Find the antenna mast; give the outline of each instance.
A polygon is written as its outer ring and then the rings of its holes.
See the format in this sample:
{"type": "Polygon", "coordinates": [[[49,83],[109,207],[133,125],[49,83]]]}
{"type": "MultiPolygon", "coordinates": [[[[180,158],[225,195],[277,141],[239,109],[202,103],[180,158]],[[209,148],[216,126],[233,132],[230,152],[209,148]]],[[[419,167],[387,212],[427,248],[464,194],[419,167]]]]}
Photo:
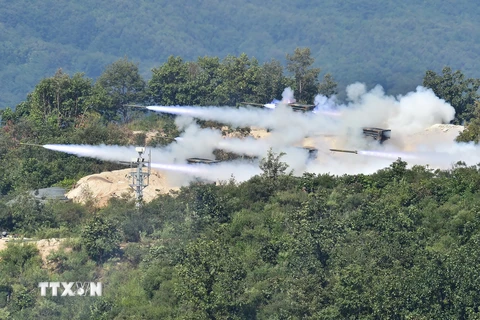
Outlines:
{"type": "Polygon", "coordinates": [[[149,184],[149,179],[151,171],[151,149],[149,153],[148,161],[146,163],[143,155],[145,152],[145,147],[137,147],[135,151],[139,154],[137,158],[133,158],[131,162],[131,171],[129,175],[132,180],[130,187],[134,188],[136,199],[136,207],[139,208],[141,207],[143,200],[143,191],[149,184]],[[144,169],[148,169],[145,171],[144,169]]]}

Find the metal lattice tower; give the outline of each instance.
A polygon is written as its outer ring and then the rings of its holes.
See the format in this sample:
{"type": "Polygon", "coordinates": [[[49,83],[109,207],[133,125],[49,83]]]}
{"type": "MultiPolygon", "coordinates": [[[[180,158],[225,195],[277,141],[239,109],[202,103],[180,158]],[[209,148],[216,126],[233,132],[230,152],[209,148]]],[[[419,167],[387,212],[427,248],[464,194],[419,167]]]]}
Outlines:
{"type": "Polygon", "coordinates": [[[130,187],[134,188],[136,199],[136,206],[138,209],[141,205],[143,200],[143,191],[149,184],[149,178],[151,171],[151,150],[149,153],[149,157],[146,163],[143,155],[145,152],[145,147],[137,147],[135,152],[138,152],[138,157],[132,159],[131,164],[131,171],[129,176],[132,180],[130,187]]]}

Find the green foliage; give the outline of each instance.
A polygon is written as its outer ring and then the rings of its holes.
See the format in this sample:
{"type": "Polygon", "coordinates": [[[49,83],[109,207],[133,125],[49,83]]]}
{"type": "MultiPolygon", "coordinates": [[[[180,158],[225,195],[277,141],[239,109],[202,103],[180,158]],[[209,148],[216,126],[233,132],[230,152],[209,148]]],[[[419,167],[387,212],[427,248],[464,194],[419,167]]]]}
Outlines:
{"type": "Polygon", "coordinates": [[[139,72],[138,64],[135,64],[126,57],[109,65],[98,79],[96,84],[105,91],[111,103],[106,105],[100,111],[107,120],[115,120],[118,113],[122,116],[123,121],[128,120],[128,112],[130,108],[126,104],[142,100],[144,96],[145,85],[146,85],[139,72]]]}
{"type": "Polygon", "coordinates": [[[346,175],[341,177],[308,174],[298,177],[285,174],[286,167],[280,162],[281,155],[269,154],[264,163],[265,173],[239,185],[234,181],[217,185],[199,184],[183,188],[176,195],[164,195],[135,211],[129,201],[117,200],[88,220],[84,220],[84,213],[73,214],[78,208],[74,204],[48,205],[58,223],[64,221],[83,226],[79,242],[85,250],[71,242],[65,243],[74,250],[54,252],[48,258],[55,276],[67,281],[98,278],[100,266],[89,259],[104,263],[101,273],[105,296],[92,302],[74,306],[66,302],[41,302],[33,293],[39,279],[47,279],[39,268],[41,261],[34,246],[9,248],[1,253],[0,274],[9,276],[9,282],[1,284],[11,288],[13,303],[7,304],[8,312],[17,317],[41,314],[54,316],[78,314],[100,318],[182,318],[283,319],[417,318],[465,318],[477,316],[478,277],[478,238],[480,234],[480,199],[480,167],[459,164],[446,171],[434,171],[418,166],[410,168],[401,159],[372,175],[346,175]],[[121,255],[110,263],[106,260],[116,254],[122,234],[129,242],[121,255]],[[273,185],[264,195],[266,185],[273,185]]]}
{"type": "Polygon", "coordinates": [[[280,159],[286,153],[281,153],[276,156],[273,152],[271,148],[267,154],[267,156],[260,161],[260,168],[263,172],[261,176],[265,181],[266,187],[269,186],[268,188],[272,191],[276,189],[279,183],[279,176],[283,175],[288,167],[286,163],[281,162],[280,159]]]}
{"type": "Polygon", "coordinates": [[[465,68],[464,72],[475,77],[480,76],[475,67],[476,57],[470,53],[477,51],[478,8],[471,2],[452,3],[444,0],[436,7],[427,2],[408,2],[402,7],[391,1],[382,5],[370,0],[358,5],[342,4],[330,0],[319,6],[304,0],[297,0],[289,5],[283,4],[274,5],[260,1],[252,1],[241,8],[232,3],[218,4],[214,2],[195,3],[186,8],[169,5],[165,3],[145,2],[135,6],[127,3],[101,3],[91,10],[93,2],[69,3],[57,10],[64,19],[59,20],[49,14],[55,5],[52,1],[41,2],[32,7],[30,2],[23,1],[5,2],[5,9],[1,13],[3,41],[0,50],[2,58],[0,72],[2,87],[0,94],[0,107],[17,105],[45,74],[53,74],[60,65],[67,71],[84,70],[89,77],[96,78],[102,73],[103,67],[127,55],[140,63],[141,75],[148,75],[152,67],[167,60],[173,51],[187,60],[194,60],[198,57],[217,55],[223,57],[229,54],[237,55],[243,52],[258,59],[262,63],[273,58],[283,60],[286,51],[294,49],[293,45],[297,43],[310,47],[319,67],[335,75],[343,88],[354,81],[364,81],[371,86],[380,83],[393,94],[399,94],[415,88],[427,68],[439,71],[446,63],[455,68],[465,68]],[[163,19],[157,18],[161,9],[163,19]]]}
{"type": "Polygon", "coordinates": [[[200,239],[187,246],[182,264],[177,267],[177,271],[180,278],[179,282],[175,288],[175,292],[179,297],[187,318],[207,318],[230,317],[236,319],[240,319],[248,315],[248,308],[245,308],[239,299],[244,289],[242,283],[246,276],[246,272],[243,267],[241,261],[233,254],[223,248],[220,242],[212,240],[200,239]]]}
{"type": "Polygon", "coordinates": [[[450,67],[444,67],[441,75],[429,70],[426,73],[423,80],[423,85],[428,88],[431,88],[437,96],[443,99],[452,105],[456,112],[455,123],[462,124],[471,120],[473,116],[475,102],[480,98],[478,91],[480,87],[480,79],[466,78],[464,74],[459,70],[453,73],[450,67]]]}
{"type": "Polygon", "coordinates": [[[243,101],[249,101],[270,100],[281,93],[289,81],[283,74],[283,68],[276,60],[261,66],[255,58],[249,58],[245,53],[237,57],[229,55],[221,61],[216,57],[203,57],[194,62],[184,62],[182,58],[170,56],[165,64],[152,70],[153,74],[148,84],[148,89],[151,100],[163,105],[227,105],[234,106],[243,101]]]}
{"type": "Polygon", "coordinates": [[[334,81],[333,76],[329,73],[327,73],[324,77],[323,81],[318,85],[318,93],[323,95],[327,97],[331,97],[338,94],[338,92],[337,88],[338,84],[334,81]]]}
{"type": "Polygon", "coordinates": [[[90,79],[84,78],[84,74],[78,73],[71,77],[64,73],[59,69],[53,77],[44,79],[36,86],[34,91],[28,95],[27,101],[16,110],[17,116],[6,114],[11,119],[20,116],[27,116],[32,122],[36,131],[37,131],[44,137],[57,136],[60,129],[73,126],[77,117],[88,110],[87,100],[92,93],[92,85],[90,79]]]}
{"type": "Polygon", "coordinates": [[[96,300],[92,306],[90,306],[90,319],[93,319],[106,320],[111,318],[111,313],[115,306],[115,304],[108,300],[102,298],[97,300],[96,300]]]}
{"type": "Polygon", "coordinates": [[[184,105],[189,103],[187,96],[188,93],[186,84],[188,80],[188,66],[183,62],[182,58],[170,56],[165,64],[158,68],[154,68],[152,71],[152,78],[148,84],[150,94],[153,100],[163,105],[184,105]]]}
{"type": "Polygon", "coordinates": [[[474,116],[469,122],[465,129],[459,135],[456,139],[457,142],[473,142],[476,144],[478,144],[480,140],[480,102],[476,101],[475,103],[475,107],[474,116]]]}
{"type": "MultiPolygon", "coordinates": [[[[314,62],[314,58],[312,57],[310,48],[296,48],[293,55],[287,54],[287,70],[293,74],[295,81],[295,96],[298,101],[310,103],[314,101],[308,101],[314,98],[318,90],[318,76],[321,70],[320,68],[310,68],[314,62]]],[[[330,93],[331,89],[326,93],[330,93]]],[[[331,86],[331,83],[326,85],[331,86]]]]}
{"type": "Polygon", "coordinates": [[[11,308],[9,308],[13,311],[18,311],[27,309],[32,308],[35,304],[35,295],[31,291],[24,287],[20,286],[16,286],[14,289],[14,293],[12,296],[11,308]]]}
{"type": "Polygon", "coordinates": [[[12,230],[20,231],[27,236],[31,236],[41,229],[44,228],[56,227],[57,225],[55,217],[51,211],[45,208],[45,205],[31,196],[27,195],[21,195],[14,199],[14,203],[8,209],[11,213],[11,218],[13,223],[12,230]]]}
{"type": "Polygon", "coordinates": [[[40,265],[41,261],[38,250],[34,244],[24,243],[26,244],[12,244],[8,243],[7,249],[0,251],[0,259],[1,274],[6,277],[10,278],[10,281],[27,271],[29,269],[36,266],[40,265]]]}
{"type": "MultiPolygon", "coordinates": [[[[163,195],[136,211],[132,201],[114,199],[102,210],[72,203],[40,202],[20,191],[54,184],[69,185],[83,174],[119,168],[102,162],[19,145],[18,140],[52,143],[127,144],[134,140],[128,129],[160,130],[151,145],[164,144],[178,133],[173,117],[153,115],[143,118],[137,113],[130,124],[114,124],[109,121],[121,114],[124,101],[182,103],[207,105],[211,103],[234,104],[247,99],[269,99],[280,94],[286,84],[293,85],[307,97],[318,92],[331,97],[337,86],[329,74],[319,85],[311,53],[307,48],[296,50],[288,62],[295,79],[286,78],[276,60],[263,65],[244,54],[223,59],[205,57],[191,63],[171,57],[165,65],[155,69],[145,98],[136,66],[126,59],[109,66],[101,81],[93,85],[80,74],[70,77],[61,72],[42,81],[28,99],[14,111],[6,111],[8,122],[0,133],[0,190],[9,197],[0,201],[0,226],[12,232],[45,237],[78,237],[65,243],[66,249],[51,253],[44,265],[34,245],[11,246],[0,252],[0,298],[11,297],[0,317],[23,318],[60,318],[247,319],[472,318],[478,316],[478,250],[480,230],[480,166],[469,167],[459,162],[449,170],[435,171],[419,166],[410,167],[400,158],[388,167],[370,175],[316,175],[308,172],[299,178],[287,173],[288,166],[271,150],[260,164],[261,174],[243,183],[233,180],[218,184],[193,184],[169,195],[163,195]],[[37,298],[38,281],[58,281],[101,280],[105,285],[105,296],[95,300],[63,300],[37,298]],[[122,74],[130,83],[121,83],[122,74]],[[99,211],[89,218],[91,211],[99,211]]],[[[443,77],[428,73],[430,80],[453,99],[465,116],[469,109],[461,103],[477,99],[469,82],[460,75],[446,72],[443,77]]],[[[462,139],[476,141],[476,118],[472,120],[462,139]]]]}
{"type": "Polygon", "coordinates": [[[255,95],[255,87],[257,86],[258,76],[260,69],[257,59],[248,57],[244,52],[238,57],[236,57],[229,55],[223,60],[218,69],[218,75],[221,80],[214,92],[220,101],[220,105],[226,105],[235,106],[236,104],[246,100],[251,100],[255,95]]]}
{"type": "Polygon", "coordinates": [[[263,103],[270,101],[275,97],[281,97],[283,90],[287,87],[293,86],[294,82],[292,79],[287,78],[284,74],[284,68],[279,60],[272,59],[272,60],[265,62],[261,67],[259,71],[258,78],[258,84],[255,89],[255,97],[251,100],[252,102],[263,103]]]}
{"type": "Polygon", "coordinates": [[[81,242],[89,256],[94,260],[101,263],[118,253],[119,248],[120,236],[115,225],[97,214],[89,221],[88,221],[81,233],[81,242]]]}
{"type": "Polygon", "coordinates": [[[285,172],[288,167],[287,163],[280,162],[280,158],[286,153],[281,153],[276,156],[273,152],[271,148],[267,153],[267,157],[262,159],[260,163],[260,168],[263,172],[262,176],[267,179],[272,180],[272,181],[277,180],[280,175],[285,174],[285,172]]]}

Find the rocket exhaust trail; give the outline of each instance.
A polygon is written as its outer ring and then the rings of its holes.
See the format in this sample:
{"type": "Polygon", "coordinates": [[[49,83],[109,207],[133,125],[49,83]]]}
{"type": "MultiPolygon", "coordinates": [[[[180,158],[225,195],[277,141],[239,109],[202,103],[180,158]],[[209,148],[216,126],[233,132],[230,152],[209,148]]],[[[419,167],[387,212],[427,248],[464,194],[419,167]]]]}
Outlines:
{"type": "Polygon", "coordinates": [[[242,182],[247,180],[254,176],[259,174],[262,172],[258,166],[253,164],[240,161],[230,161],[228,162],[210,164],[182,164],[184,165],[174,164],[152,163],[151,165],[152,169],[171,171],[188,174],[192,176],[211,181],[226,180],[230,179],[233,175],[237,181],[242,182]]]}
{"type": "Polygon", "coordinates": [[[205,173],[204,170],[200,169],[201,168],[196,168],[192,165],[187,165],[169,164],[155,163],[151,163],[151,168],[153,168],[161,170],[173,171],[185,173],[193,175],[200,175],[205,173]]]}
{"type": "Polygon", "coordinates": [[[339,125],[331,121],[331,118],[320,117],[310,113],[295,112],[290,108],[286,106],[280,106],[272,110],[244,107],[237,108],[231,107],[199,107],[187,106],[183,107],[175,106],[147,106],[146,108],[151,111],[191,117],[206,120],[214,121],[237,127],[249,127],[253,126],[274,129],[284,129],[294,130],[305,135],[317,132],[320,127],[323,131],[330,132],[339,125]]]}
{"type": "Polygon", "coordinates": [[[400,158],[405,159],[418,159],[418,156],[415,156],[415,155],[402,152],[394,152],[374,151],[360,150],[359,152],[358,150],[358,154],[362,155],[392,159],[396,159],[400,158]]]}
{"type": "Polygon", "coordinates": [[[111,161],[126,160],[124,155],[132,154],[132,155],[136,154],[135,147],[114,146],[98,145],[100,146],[84,145],[66,145],[52,144],[48,144],[43,146],[45,148],[50,150],[73,154],[77,156],[95,158],[101,160],[111,161]]]}
{"type": "Polygon", "coordinates": [[[329,149],[330,151],[335,152],[351,153],[356,154],[375,157],[391,159],[396,159],[400,158],[405,159],[418,159],[418,156],[415,155],[402,152],[388,152],[382,151],[360,150],[353,150],[333,149],[329,149]]]}
{"type": "Polygon", "coordinates": [[[146,109],[157,112],[178,115],[188,116],[205,120],[217,121],[223,123],[239,126],[250,126],[254,125],[261,126],[275,126],[275,121],[272,121],[272,111],[254,108],[250,108],[244,107],[240,108],[226,107],[197,107],[187,106],[183,107],[171,106],[147,106],[146,109]]]}

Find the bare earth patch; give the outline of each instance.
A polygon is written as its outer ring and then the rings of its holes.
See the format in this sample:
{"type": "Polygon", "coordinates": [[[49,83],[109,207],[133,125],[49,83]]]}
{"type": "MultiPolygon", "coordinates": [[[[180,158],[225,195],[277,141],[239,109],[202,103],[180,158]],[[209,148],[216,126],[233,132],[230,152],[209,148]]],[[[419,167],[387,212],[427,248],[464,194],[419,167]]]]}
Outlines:
{"type": "Polygon", "coordinates": [[[49,239],[44,239],[36,241],[24,240],[19,239],[15,239],[11,237],[5,238],[0,238],[0,251],[6,249],[9,242],[10,243],[20,244],[25,243],[36,244],[44,264],[45,266],[47,263],[47,259],[48,255],[54,251],[58,251],[62,242],[65,239],[59,239],[55,238],[49,239]]]}
{"type": "MultiPolygon", "coordinates": [[[[134,198],[134,191],[130,186],[131,180],[128,176],[132,169],[123,169],[114,171],[104,172],[87,176],[80,179],[76,184],[73,189],[66,194],[67,198],[71,199],[75,202],[84,203],[89,200],[93,200],[94,204],[98,207],[102,207],[106,205],[109,199],[114,197],[121,198],[123,197],[134,198]]],[[[149,184],[144,190],[144,201],[149,202],[160,194],[165,194],[172,190],[178,190],[178,187],[168,185],[164,177],[159,172],[152,170],[151,172],[149,184]]]]}

